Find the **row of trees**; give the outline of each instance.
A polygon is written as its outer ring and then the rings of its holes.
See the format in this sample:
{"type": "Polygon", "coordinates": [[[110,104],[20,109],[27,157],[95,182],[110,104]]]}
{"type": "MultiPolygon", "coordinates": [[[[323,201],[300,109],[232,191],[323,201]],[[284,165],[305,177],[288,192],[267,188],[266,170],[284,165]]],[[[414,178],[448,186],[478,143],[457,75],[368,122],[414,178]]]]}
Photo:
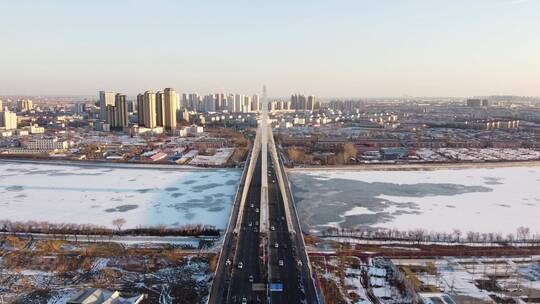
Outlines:
{"type": "Polygon", "coordinates": [[[0,232],[9,233],[36,233],[56,235],[108,235],[137,236],[141,235],[152,236],[219,236],[221,231],[214,226],[198,224],[199,225],[186,225],[175,227],[168,227],[163,225],[155,226],[139,226],[135,228],[121,229],[126,222],[124,218],[119,218],[112,221],[112,224],[117,228],[114,229],[102,226],[87,224],[61,223],[56,223],[32,221],[20,222],[5,220],[0,221],[0,232]]]}
{"type": "Polygon", "coordinates": [[[493,244],[505,244],[518,243],[531,244],[540,246],[540,233],[532,233],[529,227],[518,227],[515,233],[509,233],[505,235],[501,233],[482,233],[469,231],[465,233],[458,229],[454,229],[453,231],[448,233],[442,232],[433,232],[422,229],[407,230],[389,229],[366,229],[330,228],[322,232],[322,237],[330,237],[334,236],[343,237],[351,237],[368,240],[391,241],[402,241],[420,243],[432,242],[441,243],[460,243],[493,244]]]}

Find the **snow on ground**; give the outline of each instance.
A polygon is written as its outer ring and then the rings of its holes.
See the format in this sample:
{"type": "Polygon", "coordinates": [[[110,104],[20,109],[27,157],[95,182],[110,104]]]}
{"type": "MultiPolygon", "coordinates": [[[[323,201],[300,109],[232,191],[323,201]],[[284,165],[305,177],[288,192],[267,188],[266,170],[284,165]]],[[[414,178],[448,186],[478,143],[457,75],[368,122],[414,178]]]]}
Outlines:
{"type": "Polygon", "coordinates": [[[529,227],[532,233],[540,233],[540,222],[537,217],[540,212],[540,167],[511,167],[488,169],[451,169],[428,171],[370,171],[332,170],[294,171],[289,174],[295,189],[295,195],[300,217],[304,219],[304,224],[313,231],[322,230],[324,226],[353,227],[365,226],[406,230],[422,228],[429,231],[450,232],[455,229],[463,231],[510,233],[515,233],[517,228],[521,226],[529,227]]]}
{"type": "Polygon", "coordinates": [[[359,296],[359,300],[354,303],[363,304],[370,304],[372,303],[369,299],[366,291],[362,285],[360,275],[361,277],[361,271],[358,269],[346,268],[345,277],[345,283],[347,290],[346,289],[347,294],[354,292],[359,296]]]}
{"type": "Polygon", "coordinates": [[[66,289],[65,291],[59,292],[55,295],[54,295],[48,300],[47,304],[64,304],[72,298],[77,292],[77,290],[66,289]]]}
{"type": "Polygon", "coordinates": [[[232,202],[241,173],[238,169],[201,170],[197,169],[167,169],[111,167],[66,165],[0,162],[0,220],[23,221],[46,221],[58,223],[77,223],[92,224],[113,227],[112,220],[123,217],[127,222],[122,228],[133,228],[139,226],[153,226],[157,225],[176,226],[188,224],[209,224],[222,229],[226,227],[232,202]]]}
{"type": "Polygon", "coordinates": [[[436,269],[436,273],[429,274],[418,270],[413,273],[424,286],[432,286],[444,293],[468,297],[486,301],[490,301],[490,295],[496,295],[503,298],[507,293],[520,288],[518,286],[540,290],[540,271],[538,258],[532,256],[525,259],[513,258],[466,258],[462,259],[452,258],[433,260],[394,260],[395,264],[402,265],[408,267],[426,266],[431,263],[436,269]],[[496,285],[501,289],[496,291],[481,289],[478,285],[478,281],[488,281],[496,278],[496,285]]]}

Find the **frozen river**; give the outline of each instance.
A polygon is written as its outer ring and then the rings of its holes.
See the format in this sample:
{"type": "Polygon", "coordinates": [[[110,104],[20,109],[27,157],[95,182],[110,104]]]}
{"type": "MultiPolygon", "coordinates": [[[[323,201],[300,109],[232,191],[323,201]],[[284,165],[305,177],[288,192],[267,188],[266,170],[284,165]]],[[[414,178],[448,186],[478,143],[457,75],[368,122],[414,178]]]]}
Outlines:
{"type": "Polygon", "coordinates": [[[239,169],[157,169],[138,167],[129,168],[119,167],[86,166],[26,163],[13,163],[0,161],[0,220],[23,221],[46,221],[58,223],[82,223],[113,227],[112,220],[123,217],[126,221],[124,228],[143,226],[165,225],[171,227],[189,224],[208,224],[222,229],[226,227],[232,203],[241,173],[239,169]]]}
{"type": "Polygon", "coordinates": [[[359,228],[364,227],[396,228],[400,230],[424,229],[428,231],[447,232],[457,229],[461,231],[515,233],[519,226],[529,227],[532,233],[540,233],[540,167],[509,167],[489,169],[450,169],[430,171],[364,171],[342,170],[294,170],[289,173],[300,217],[305,228],[315,232],[331,227],[359,228]]]}

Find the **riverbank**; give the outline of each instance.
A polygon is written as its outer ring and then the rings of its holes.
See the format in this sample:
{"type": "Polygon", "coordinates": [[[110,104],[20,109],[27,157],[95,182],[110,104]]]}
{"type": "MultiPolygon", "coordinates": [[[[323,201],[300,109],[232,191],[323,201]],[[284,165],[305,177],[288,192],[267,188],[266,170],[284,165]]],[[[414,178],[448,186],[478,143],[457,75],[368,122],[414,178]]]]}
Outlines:
{"type": "Polygon", "coordinates": [[[230,169],[232,168],[212,167],[199,167],[186,165],[166,164],[156,164],[134,163],[116,163],[110,162],[88,161],[69,160],[45,159],[33,159],[11,158],[0,158],[0,163],[31,164],[66,166],[74,166],[91,168],[134,169],[153,169],[183,171],[212,171],[226,169],[230,169]]]}
{"type": "Polygon", "coordinates": [[[347,165],[325,166],[311,166],[290,168],[286,168],[286,171],[291,172],[297,172],[329,170],[340,170],[363,171],[429,171],[455,169],[486,169],[495,168],[518,167],[535,167],[540,166],[540,161],[536,160],[532,161],[509,161],[487,162],[467,162],[433,163],[415,163],[393,164],[383,164],[379,163],[347,165]]]}

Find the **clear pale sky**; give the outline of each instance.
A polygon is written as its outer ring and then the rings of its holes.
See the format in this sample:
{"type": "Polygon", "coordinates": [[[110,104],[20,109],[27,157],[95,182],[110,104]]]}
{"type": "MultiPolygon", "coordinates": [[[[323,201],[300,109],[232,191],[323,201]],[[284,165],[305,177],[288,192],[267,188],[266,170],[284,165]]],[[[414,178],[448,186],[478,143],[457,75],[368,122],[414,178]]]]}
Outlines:
{"type": "Polygon", "coordinates": [[[267,84],[270,96],[285,96],[295,92],[325,96],[461,96],[503,94],[540,96],[540,0],[360,0],[260,1],[208,0],[174,1],[81,0],[51,1],[0,0],[0,94],[97,94],[98,89],[111,90],[132,94],[149,89],[154,90],[171,86],[182,92],[230,92],[255,93],[260,91],[263,84],[267,84]]]}

